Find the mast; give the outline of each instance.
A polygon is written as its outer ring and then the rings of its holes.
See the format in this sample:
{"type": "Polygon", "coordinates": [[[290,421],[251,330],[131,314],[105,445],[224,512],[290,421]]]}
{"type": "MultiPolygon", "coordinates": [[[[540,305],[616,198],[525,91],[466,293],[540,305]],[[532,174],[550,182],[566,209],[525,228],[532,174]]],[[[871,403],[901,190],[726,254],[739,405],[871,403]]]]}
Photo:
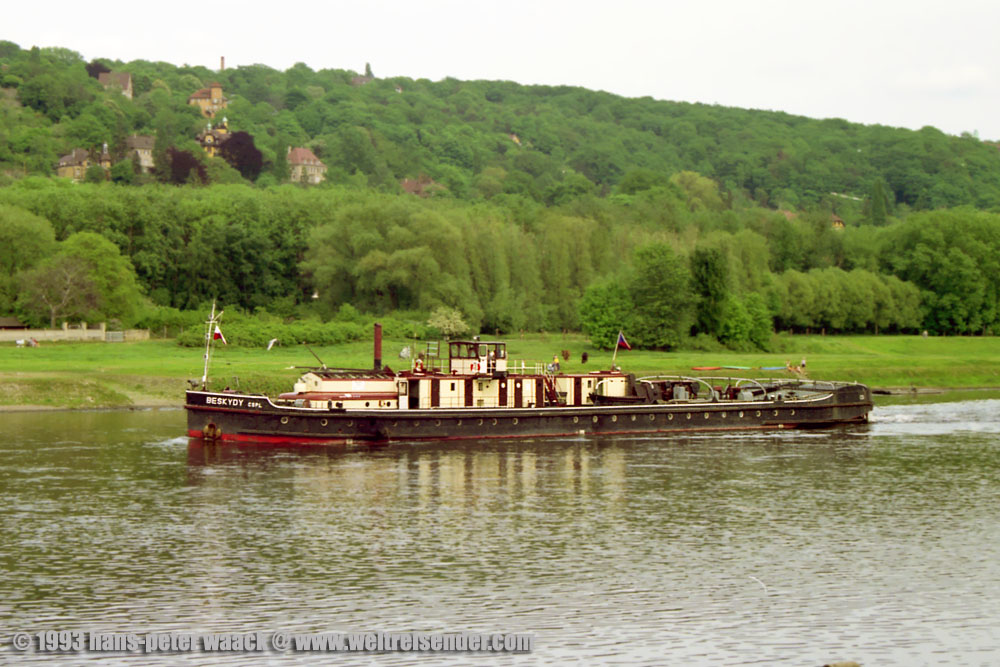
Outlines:
{"type": "Polygon", "coordinates": [[[202,380],[202,390],[207,390],[207,383],[208,371],[211,353],[211,346],[214,339],[214,332],[217,324],[222,315],[223,310],[216,315],[215,309],[216,304],[213,299],[212,309],[209,320],[206,323],[207,327],[206,334],[206,349],[204,355],[204,368],[202,380]]]}

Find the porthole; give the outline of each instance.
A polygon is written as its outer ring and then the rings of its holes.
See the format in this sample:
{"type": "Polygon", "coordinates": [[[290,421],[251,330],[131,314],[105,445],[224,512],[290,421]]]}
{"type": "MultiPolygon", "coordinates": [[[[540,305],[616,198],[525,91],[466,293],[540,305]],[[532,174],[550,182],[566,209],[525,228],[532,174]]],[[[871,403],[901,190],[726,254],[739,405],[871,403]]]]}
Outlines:
{"type": "Polygon", "coordinates": [[[478,425],[481,426],[483,425],[483,419],[481,418],[479,419],[478,420],[478,425]]]}
{"type": "Polygon", "coordinates": [[[493,418],[492,421],[492,425],[495,426],[497,425],[498,421],[496,418],[493,418]]]}
{"type": "Polygon", "coordinates": [[[512,424],[517,425],[519,420],[517,419],[519,418],[513,418],[512,420],[512,424]]]}
{"type": "Polygon", "coordinates": [[[370,402],[368,401],[365,402],[365,408],[370,407],[370,402]]]}
{"type": "Polygon", "coordinates": [[[691,414],[690,412],[686,414],[686,417],[689,421],[692,417],[692,412],[691,414]]]}
{"type": "Polygon", "coordinates": [[[328,420],[324,418],[325,419],[321,419],[321,423],[320,421],[321,426],[326,427],[328,424],[328,420]]]}
{"type": "Polygon", "coordinates": [[[456,423],[457,426],[461,426],[462,424],[462,419],[458,419],[456,423]]]}
{"type": "Polygon", "coordinates": [[[612,418],[612,422],[617,422],[618,419],[617,415],[613,415],[612,418]]]}
{"type": "Polygon", "coordinates": [[[436,419],[435,422],[435,426],[439,426],[438,427],[441,425],[441,421],[440,419],[436,419]]]}
{"type": "MultiPolygon", "coordinates": [[[[650,413],[649,418],[650,421],[654,421],[656,416],[655,414],[651,414],[650,413]]],[[[669,416],[672,418],[672,415],[669,416]]]]}
{"type": "Polygon", "coordinates": [[[865,400],[865,395],[866,394],[863,393],[859,394],[859,400],[865,400]]]}
{"type": "Polygon", "coordinates": [[[773,416],[778,416],[778,410],[776,409],[774,410],[773,411],[773,416]]]}
{"type": "Polygon", "coordinates": [[[579,419],[578,417],[574,416],[573,419],[573,423],[578,423],[579,419]]]}
{"type": "Polygon", "coordinates": [[[349,421],[348,421],[347,425],[348,427],[352,427],[354,424],[353,425],[353,420],[349,421]]]}
{"type": "Polygon", "coordinates": [[[280,420],[281,424],[287,424],[288,422],[289,421],[287,416],[283,416],[280,420]]]}
{"type": "Polygon", "coordinates": [[[723,412],[721,413],[720,414],[720,418],[724,419],[726,418],[726,414],[727,413],[723,412]]]}
{"type": "Polygon", "coordinates": [[[707,421],[710,417],[710,413],[706,412],[704,415],[704,417],[707,421]]]}
{"type": "Polygon", "coordinates": [[[631,421],[636,421],[637,418],[635,414],[631,415],[631,421]]]}
{"type": "Polygon", "coordinates": [[[744,416],[744,411],[740,411],[738,416],[742,419],[745,415],[744,416]]]}
{"type": "Polygon", "coordinates": [[[761,415],[761,411],[757,410],[755,413],[756,417],[760,417],[761,415]]]}
{"type": "Polygon", "coordinates": [[[420,421],[418,420],[414,420],[413,422],[413,426],[416,427],[420,426],[420,421]]]}
{"type": "Polygon", "coordinates": [[[598,416],[594,415],[592,419],[593,422],[596,423],[598,422],[598,416]]]}
{"type": "Polygon", "coordinates": [[[674,415],[672,414],[668,414],[667,417],[668,421],[672,421],[674,419],[674,415]]]}
{"type": "Polygon", "coordinates": [[[793,409],[790,410],[790,415],[795,415],[795,410],[793,409]]]}

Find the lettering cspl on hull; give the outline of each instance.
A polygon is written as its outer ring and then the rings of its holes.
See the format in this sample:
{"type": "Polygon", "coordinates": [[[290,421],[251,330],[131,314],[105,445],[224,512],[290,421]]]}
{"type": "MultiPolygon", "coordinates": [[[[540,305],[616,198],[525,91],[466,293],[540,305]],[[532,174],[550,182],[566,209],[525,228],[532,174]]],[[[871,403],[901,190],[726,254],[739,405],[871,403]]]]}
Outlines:
{"type": "Polygon", "coordinates": [[[308,443],[371,442],[430,439],[561,436],[574,435],[819,427],[866,423],[873,404],[870,388],[858,383],[812,381],[805,379],[758,379],[663,376],[639,378],[616,369],[584,373],[561,373],[554,365],[509,363],[504,342],[449,341],[446,355],[438,356],[435,345],[416,357],[408,370],[396,372],[381,365],[381,328],[375,324],[375,362],[371,370],[318,367],[304,374],[289,393],[274,397],[204,390],[187,391],[186,404],[189,437],[280,444],[308,443]]]}

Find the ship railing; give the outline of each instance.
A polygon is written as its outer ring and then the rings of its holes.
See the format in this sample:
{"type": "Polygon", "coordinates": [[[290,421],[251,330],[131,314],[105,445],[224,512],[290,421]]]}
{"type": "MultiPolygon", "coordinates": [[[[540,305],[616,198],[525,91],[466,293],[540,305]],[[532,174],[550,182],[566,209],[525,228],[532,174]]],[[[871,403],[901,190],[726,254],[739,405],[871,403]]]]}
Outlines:
{"type": "MultiPolygon", "coordinates": [[[[708,392],[707,396],[696,395],[686,400],[704,402],[717,400],[717,393],[712,384],[704,381],[711,378],[700,378],[685,376],[645,376],[635,380],[638,382],[644,382],[650,384],[658,382],[674,381],[692,382],[704,385],[708,388],[708,392]]],[[[667,400],[673,400],[669,397],[663,397],[667,400]]]]}
{"type": "Polygon", "coordinates": [[[812,380],[805,378],[749,378],[726,376],[703,376],[699,377],[681,376],[648,376],[637,379],[638,382],[687,381],[696,382],[708,388],[709,392],[707,397],[698,397],[693,400],[717,400],[719,392],[716,388],[724,383],[731,388],[744,389],[749,387],[755,396],[750,400],[770,400],[777,391],[784,391],[797,389],[807,391],[833,391],[840,387],[857,383],[830,381],[812,380]]]}
{"type": "Polygon", "coordinates": [[[508,374],[519,375],[542,375],[547,373],[546,364],[540,361],[512,360],[508,360],[508,374]]]}

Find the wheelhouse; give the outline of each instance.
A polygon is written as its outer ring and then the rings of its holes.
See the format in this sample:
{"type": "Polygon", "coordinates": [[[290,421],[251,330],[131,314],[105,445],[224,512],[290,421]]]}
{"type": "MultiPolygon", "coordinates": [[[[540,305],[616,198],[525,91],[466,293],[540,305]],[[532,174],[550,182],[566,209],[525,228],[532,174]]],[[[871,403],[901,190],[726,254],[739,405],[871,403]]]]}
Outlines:
{"type": "Polygon", "coordinates": [[[449,345],[449,373],[461,375],[506,375],[508,368],[508,363],[505,342],[457,341],[451,341],[449,345]]]}

